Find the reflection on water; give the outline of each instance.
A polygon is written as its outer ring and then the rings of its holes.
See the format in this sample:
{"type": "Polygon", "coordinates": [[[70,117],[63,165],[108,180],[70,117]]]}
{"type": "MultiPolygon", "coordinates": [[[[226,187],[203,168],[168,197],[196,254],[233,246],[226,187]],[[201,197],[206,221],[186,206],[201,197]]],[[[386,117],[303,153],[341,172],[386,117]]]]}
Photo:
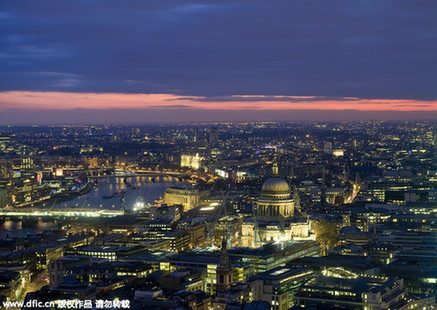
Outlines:
{"type": "Polygon", "coordinates": [[[13,230],[22,229],[22,223],[20,220],[19,222],[7,220],[0,226],[2,230],[13,230]]]}
{"type": "Polygon", "coordinates": [[[25,237],[29,235],[43,233],[44,231],[55,230],[58,228],[58,224],[53,221],[44,222],[40,217],[36,222],[29,226],[24,226],[22,221],[17,221],[7,220],[0,224],[0,240],[9,239],[7,238],[25,237]]]}
{"type": "Polygon", "coordinates": [[[161,196],[162,196],[168,187],[181,183],[177,177],[154,178],[149,176],[137,176],[139,177],[119,178],[98,178],[99,185],[88,194],[78,197],[70,201],[60,203],[56,203],[48,207],[61,208],[79,207],[86,208],[121,209],[125,206],[131,210],[136,201],[140,200],[146,203],[152,203],[161,196]],[[104,196],[111,196],[115,193],[120,193],[113,198],[103,199],[104,196]]]}

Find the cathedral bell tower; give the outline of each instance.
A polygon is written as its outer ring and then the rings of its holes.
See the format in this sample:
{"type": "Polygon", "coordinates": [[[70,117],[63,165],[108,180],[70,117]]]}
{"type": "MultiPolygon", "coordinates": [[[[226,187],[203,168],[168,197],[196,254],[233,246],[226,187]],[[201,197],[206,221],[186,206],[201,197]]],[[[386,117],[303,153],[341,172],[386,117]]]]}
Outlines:
{"type": "Polygon", "coordinates": [[[220,260],[219,265],[216,270],[216,292],[222,292],[230,288],[231,284],[234,282],[233,275],[233,269],[230,263],[229,256],[227,252],[226,240],[225,236],[222,241],[220,260]]]}

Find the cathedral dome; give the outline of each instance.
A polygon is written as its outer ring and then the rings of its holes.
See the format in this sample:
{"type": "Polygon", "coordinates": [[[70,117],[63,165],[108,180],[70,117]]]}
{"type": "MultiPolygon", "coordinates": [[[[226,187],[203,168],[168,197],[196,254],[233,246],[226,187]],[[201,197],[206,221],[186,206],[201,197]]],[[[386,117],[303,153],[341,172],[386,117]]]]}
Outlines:
{"type": "Polygon", "coordinates": [[[279,200],[285,199],[289,199],[291,191],[289,186],[287,182],[283,179],[278,177],[278,165],[275,157],[273,161],[272,172],[272,176],[266,180],[262,186],[261,193],[261,199],[265,199],[277,202],[279,200]]]}
{"type": "Polygon", "coordinates": [[[284,179],[280,178],[270,178],[266,180],[262,186],[262,193],[275,194],[289,194],[290,192],[290,188],[288,184],[284,179]]]}

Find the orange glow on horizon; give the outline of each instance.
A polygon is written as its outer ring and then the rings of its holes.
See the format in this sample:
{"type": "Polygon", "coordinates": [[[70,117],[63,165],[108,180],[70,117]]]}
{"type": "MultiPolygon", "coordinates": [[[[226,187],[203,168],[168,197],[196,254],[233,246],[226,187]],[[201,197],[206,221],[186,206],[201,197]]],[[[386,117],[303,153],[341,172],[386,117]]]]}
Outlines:
{"type": "Polygon", "coordinates": [[[136,94],[114,93],[87,93],[53,92],[13,91],[0,92],[0,111],[5,111],[13,109],[36,110],[57,110],[90,109],[102,110],[109,109],[151,109],[174,108],[217,110],[348,110],[371,111],[437,111],[437,101],[380,99],[362,99],[354,97],[344,97],[337,100],[316,96],[282,96],[242,95],[226,96],[230,101],[214,101],[205,97],[193,96],[182,96],[171,94],[136,94]],[[276,100],[267,100],[272,97],[276,100]],[[238,98],[243,99],[239,102],[238,98]]]}

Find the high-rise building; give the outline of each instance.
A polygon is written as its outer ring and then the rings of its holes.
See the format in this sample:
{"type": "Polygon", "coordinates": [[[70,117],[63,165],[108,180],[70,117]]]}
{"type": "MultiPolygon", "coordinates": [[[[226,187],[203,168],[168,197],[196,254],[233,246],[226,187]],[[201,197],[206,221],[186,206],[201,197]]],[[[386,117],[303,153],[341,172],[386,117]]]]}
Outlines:
{"type": "Polygon", "coordinates": [[[195,143],[199,142],[198,141],[199,136],[198,138],[199,131],[198,133],[198,127],[194,127],[193,132],[193,142],[195,143]]]}
{"type": "Polygon", "coordinates": [[[21,167],[20,165],[21,176],[24,178],[30,178],[34,176],[34,162],[32,157],[27,155],[24,155],[21,159],[21,167]]]}
{"type": "Polygon", "coordinates": [[[218,141],[218,131],[217,127],[212,127],[210,128],[209,137],[209,142],[210,146],[214,146],[217,145],[218,141]]]}

